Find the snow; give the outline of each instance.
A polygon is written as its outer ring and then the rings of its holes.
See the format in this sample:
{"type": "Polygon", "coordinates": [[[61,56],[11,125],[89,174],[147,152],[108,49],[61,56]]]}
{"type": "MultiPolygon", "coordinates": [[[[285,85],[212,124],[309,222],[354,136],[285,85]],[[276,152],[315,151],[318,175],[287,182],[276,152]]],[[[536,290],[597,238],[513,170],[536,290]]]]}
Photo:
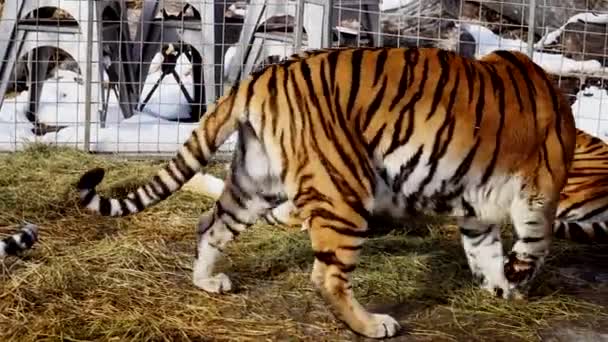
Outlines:
{"type": "Polygon", "coordinates": [[[576,124],[578,128],[602,139],[608,142],[608,92],[604,89],[599,88],[595,86],[590,86],[578,93],[576,102],[572,105],[572,109],[575,116],[576,124]]]}
{"type": "MultiPolygon", "coordinates": [[[[562,75],[573,74],[584,74],[597,76],[608,75],[608,69],[602,66],[600,62],[596,60],[577,61],[566,57],[560,54],[547,53],[535,51],[533,55],[534,62],[540,65],[549,73],[562,75]]],[[[474,24],[461,24],[461,27],[467,30],[474,38],[478,44],[476,57],[480,57],[498,49],[522,51],[521,52],[527,53],[528,49],[528,44],[520,40],[504,38],[496,35],[486,27],[474,24]]]]}
{"type": "Polygon", "coordinates": [[[380,11],[388,11],[396,9],[404,6],[408,3],[414,1],[419,1],[417,0],[381,0],[380,6],[379,7],[380,11]]]}
{"type": "Polygon", "coordinates": [[[598,14],[589,12],[585,12],[576,14],[569,18],[566,23],[556,30],[549,32],[536,43],[535,46],[537,48],[541,48],[547,45],[555,42],[563,32],[568,24],[575,23],[580,21],[588,23],[604,24],[608,24],[608,14],[598,14]]]}
{"type": "MultiPolygon", "coordinates": [[[[110,95],[105,127],[101,127],[98,112],[93,107],[91,112],[90,149],[95,152],[147,152],[172,153],[190,136],[190,132],[196,127],[198,123],[183,123],[176,119],[188,117],[189,109],[187,101],[173,75],[167,75],[152,96],[144,109],[128,119],[124,119],[113,90],[110,95]]],[[[5,100],[0,110],[0,151],[14,151],[22,148],[23,144],[34,142],[68,145],[79,148],[84,148],[85,112],[85,86],[77,73],[65,70],[58,70],[55,76],[45,81],[41,94],[40,106],[38,112],[39,122],[51,125],[64,125],[69,126],[56,133],[48,133],[41,137],[34,135],[31,131],[32,126],[25,115],[29,95],[28,91],[23,91],[14,98],[5,100]]],[[[176,71],[189,92],[193,94],[192,66],[186,57],[182,55],[177,62],[176,71]]],[[[160,65],[161,59],[159,53],[153,61],[143,91],[142,99],[161,76],[160,65]]],[[[233,135],[219,150],[223,151],[230,150],[237,135],[233,135]]]]}
{"type": "MultiPolygon", "coordinates": [[[[585,88],[578,92],[576,101],[572,106],[577,127],[608,142],[608,94],[606,90],[593,86],[585,88]]],[[[535,51],[532,59],[547,71],[554,74],[563,75],[574,74],[581,75],[608,76],[608,70],[596,60],[575,61],[560,54],[553,54],[535,51]]],[[[476,56],[478,58],[498,49],[521,51],[527,53],[528,47],[527,43],[517,39],[509,39],[498,36],[485,27],[474,24],[461,24],[461,27],[471,33],[478,45],[476,56]]],[[[608,18],[601,16],[584,16],[578,17],[574,15],[573,20],[582,20],[587,19],[591,22],[602,22],[608,18]]],[[[552,40],[556,37],[548,37],[552,40]]]]}

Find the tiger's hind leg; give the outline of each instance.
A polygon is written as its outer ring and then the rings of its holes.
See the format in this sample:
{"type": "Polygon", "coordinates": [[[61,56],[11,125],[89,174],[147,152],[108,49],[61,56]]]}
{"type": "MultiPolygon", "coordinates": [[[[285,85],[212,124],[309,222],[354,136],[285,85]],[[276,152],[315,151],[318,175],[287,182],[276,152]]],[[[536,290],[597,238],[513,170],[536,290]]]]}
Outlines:
{"type": "Polygon", "coordinates": [[[356,299],[353,293],[350,275],[355,269],[361,249],[365,240],[366,230],[366,221],[353,209],[343,209],[349,206],[345,204],[337,207],[335,201],[331,210],[324,209],[322,205],[315,207],[305,211],[314,213],[304,222],[308,226],[315,259],[311,275],[312,282],[338,318],[348,325],[354,331],[367,337],[382,338],[394,336],[398,331],[400,327],[397,321],[388,315],[369,313],[356,299]]]}
{"type": "Polygon", "coordinates": [[[549,251],[552,237],[552,228],[555,215],[555,204],[541,195],[531,195],[521,194],[514,201],[511,207],[511,217],[515,232],[515,241],[513,246],[507,257],[504,269],[506,277],[511,284],[510,286],[518,290],[520,296],[525,296],[529,285],[542,265],[549,251]]]}
{"type": "Polygon", "coordinates": [[[508,298],[510,291],[509,283],[504,274],[504,257],[500,234],[500,227],[497,225],[483,223],[475,219],[467,219],[460,219],[459,226],[462,243],[470,269],[474,277],[480,282],[480,286],[484,289],[499,297],[508,298]]]}
{"type": "Polygon", "coordinates": [[[232,284],[228,276],[223,273],[214,274],[215,265],[227,244],[252,225],[271,208],[275,207],[281,196],[279,177],[271,173],[269,158],[262,147],[253,130],[248,124],[244,124],[239,127],[239,137],[231,166],[230,173],[225,181],[225,185],[222,193],[211,211],[202,215],[199,221],[197,233],[197,251],[193,269],[193,281],[196,286],[208,292],[216,293],[225,292],[232,290],[232,284]]]}

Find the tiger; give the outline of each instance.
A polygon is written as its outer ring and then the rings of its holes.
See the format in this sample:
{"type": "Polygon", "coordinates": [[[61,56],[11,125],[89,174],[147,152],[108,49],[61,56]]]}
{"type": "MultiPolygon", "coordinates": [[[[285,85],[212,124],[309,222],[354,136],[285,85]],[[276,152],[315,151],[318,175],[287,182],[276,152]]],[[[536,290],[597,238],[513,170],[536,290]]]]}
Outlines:
{"type": "MultiPolygon", "coordinates": [[[[554,237],[580,243],[608,243],[608,144],[596,137],[582,130],[577,128],[574,158],[568,176],[566,185],[560,195],[557,212],[557,216],[553,226],[554,237]]],[[[268,224],[285,226],[291,228],[300,227],[304,230],[292,204],[285,201],[263,215],[262,219],[268,224]]],[[[198,173],[183,187],[193,192],[200,193],[217,201],[224,181],[209,174],[198,173]]],[[[403,221],[403,217],[395,218],[382,218],[371,221],[377,225],[373,228],[385,232],[392,231],[391,227],[375,227],[381,224],[393,221],[403,221]]]]}
{"type": "Polygon", "coordinates": [[[32,248],[32,247],[38,240],[38,228],[35,224],[27,223],[19,229],[19,231],[0,240],[0,260],[4,259],[7,256],[16,255],[32,248]]]}
{"type": "Polygon", "coordinates": [[[174,155],[149,181],[126,195],[108,199],[95,191],[106,173],[97,166],[83,173],[75,185],[81,204],[86,210],[105,216],[133,215],[169,197],[201,170],[227,138],[236,132],[238,138],[222,192],[211,208],[199,216],[192,279],[194,286],[212,294],[232,291],[231,279],[215,268],[226,247],[263,215],[283,202],[293,203],[302,226],[307,227],[314,258],[310,275],[311,282],[336,318],[355,333],[372,338],[394,337],[402,327],[391,315],[369,312],[354,296],[351,277],[369,232],[369,217],[398,215],[392,209],[402,207],[409,216],[433,214],[456,218],[469,267],[482,288],[505,300],[524,297],[548,254],[557,204],[573,158],[576,132],[571,107],[541,67],[521,52],[497,51],[475,60],[436,48],[333,48],[310,51],[249,74],[207,108],[198,125],[174,155]],[[510,219],[518,236],[511,250],[503,255],[499,224],[510,219]]]}

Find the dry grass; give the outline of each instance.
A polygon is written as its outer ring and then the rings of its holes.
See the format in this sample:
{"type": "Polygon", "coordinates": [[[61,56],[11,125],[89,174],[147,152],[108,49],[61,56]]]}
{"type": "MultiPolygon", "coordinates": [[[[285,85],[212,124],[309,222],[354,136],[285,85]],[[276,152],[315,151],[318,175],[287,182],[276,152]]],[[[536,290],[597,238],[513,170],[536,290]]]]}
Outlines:
{"type": "MultiPolygon", "coordinates": [[[[25,341],[42,340],[115,340],[125,341],[170,340],[293,340],[328,341],[361,339],[336,322],[312,288],[308,278],[312,257],[307,236],[303,233],[258,224],[228,249],[228,258],[219,266],[231,276],[238,289],[234,294],[210,295],[194,287],[191,282],[191,265],[194,249],[194,229],[198,215],[210,205],[209,200],[186,191],[180,192],[163,203],[135,216],[124,218],[104,218],[83,213],[78,207],[72,186],[82,172],[95,165],[110,169],[100,191],[107,193],[120,179],[122,184],[133,186],[153,173],[159,163],[102,158],[70,150],[35,146],[25,152],[0,156],[0,225],[1,235],[9,234],[23,218],[40,225],[42,241],[21,258],[6,258],[0,273],[0,339],[25,341]]],[[[562,266],[597,262],[599,249],[557,242],[552,258],[539,279],[539,285],[527,305],[493,299],[472,287],[462,251],[454,233],[431,224],[406,234],[402,232],[374,238],[366,246],[360,267],[355,272],[355,293],[368,308],[392,313],[404,324],[406,332],[396,340],[435,341],[491,340],[496,341],[538,341],[542,332],[555,325],[598,326],[606,322],[608,311],[598,298],[608,298],[608,290],[594,283],[584,283],[563,276],[562,266]]],[[[216,166],[209,169],[216,174],[222,169],[216,166]]]]}

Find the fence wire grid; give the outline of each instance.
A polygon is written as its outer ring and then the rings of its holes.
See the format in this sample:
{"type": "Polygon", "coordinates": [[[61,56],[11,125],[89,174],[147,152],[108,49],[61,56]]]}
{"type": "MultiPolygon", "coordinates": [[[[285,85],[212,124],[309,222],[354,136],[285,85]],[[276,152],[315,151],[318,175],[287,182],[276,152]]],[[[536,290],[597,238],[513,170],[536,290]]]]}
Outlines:
{"type": "MultiPolygon", "coordinates": [[[[529,54],[549,73],[569,97],[578,127],[608,141],[608,97],[606,81],[608,60],[608,2],[588,0],[505,0],[501,1],[445,0],[237,0],[157,1],[1,0],[0,31],[0,152],[16,151],[33,142],[70,146],[89,151],[154,156],[171,155],[188,136],[207,106],[226,91],[230,85],[250,72],[302,49],[333,46],[434,46],[456,51],[466,56],[479,57],[497,49],[519,50],[529,54]]],[[[231,152],[234,142],[233,136],[220,151],[231,152]]]]}

